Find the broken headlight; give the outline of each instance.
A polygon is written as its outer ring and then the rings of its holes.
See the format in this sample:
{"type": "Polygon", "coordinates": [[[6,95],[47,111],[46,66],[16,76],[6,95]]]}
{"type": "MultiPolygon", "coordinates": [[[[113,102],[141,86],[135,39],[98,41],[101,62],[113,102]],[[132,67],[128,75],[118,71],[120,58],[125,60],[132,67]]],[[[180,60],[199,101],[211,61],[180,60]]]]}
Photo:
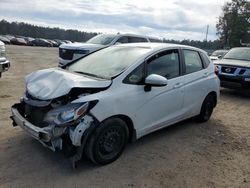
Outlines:
{"type": "Polygon", "coordinates": [[[54,123],[58,125],[63,124],[76,120],[80,117],[85,114],[88,109],[89,103],[90,102],[87,102],[83,103],[73,103],[60,107],[54,109],[48,112],[45,117],[44,121],[48,122],[49,123],[54,123]]]}

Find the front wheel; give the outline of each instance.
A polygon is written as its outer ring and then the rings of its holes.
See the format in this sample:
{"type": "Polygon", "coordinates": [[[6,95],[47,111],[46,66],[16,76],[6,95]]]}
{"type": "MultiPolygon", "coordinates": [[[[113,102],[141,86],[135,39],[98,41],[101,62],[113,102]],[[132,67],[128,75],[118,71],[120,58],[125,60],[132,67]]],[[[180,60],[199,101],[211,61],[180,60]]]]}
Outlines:
{"type": "Polygon", "coordinates": [[[98,126],[94,133],[88,141],[87,143],[85,152],[89,159],[94,163],[104,165],[112,162],[116,160],[122,153],[128,141],[129,133],[126,123],[122,120],[118,118],[112,118],[105,121],[98,126]]]}
{"type": "Polygon", "coordinates": [[[208,95],[203,102],[200,113],[197,117],[197,120],[200,122],[205,122],[209,120],[212,114],[214,108],[215,102],[214,97],[212,95],[208,95]]]}

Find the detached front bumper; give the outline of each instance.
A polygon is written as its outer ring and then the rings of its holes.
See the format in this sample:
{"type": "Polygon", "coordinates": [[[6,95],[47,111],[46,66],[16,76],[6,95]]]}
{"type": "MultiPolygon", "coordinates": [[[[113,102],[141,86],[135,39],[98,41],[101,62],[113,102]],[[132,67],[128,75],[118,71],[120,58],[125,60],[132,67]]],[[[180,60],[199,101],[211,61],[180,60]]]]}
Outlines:
{"type": "MultiPolygon", "coordinates": [[[[21,104],[16,104],[12,106],[11,109],[12,116],[10,117],[13,121],[13,126],[19,126],[27,133],[31,136],[37,140],[43,145],[46,147],[47,147],[54,151],[59,147],[59,148],[62,146],[61,140],[54,136],[55,129],[53,126],[49,126],[41,128],[34,125],[28,121],[24,118],[21,111],[22,111],[21,104]]],[[[62,132],[61,132],[62,134],[64,133],[62,132]]]]}
{"type": "Polygon", "coordinates": [[[22,116],[18,110],[18,104],[15,104],[11,109],[12,114],[11,118],[13,121],[13,125],[16,126],[18,125],[19,126],[25,130],[29,135],[36,139],[40,141],[41,140],[45,142],[49,142],[51,139],[51,135],[47,129],[46,131],[47,126],[46,128],[41,128],[34,125],[29,122],[22,116]]]}

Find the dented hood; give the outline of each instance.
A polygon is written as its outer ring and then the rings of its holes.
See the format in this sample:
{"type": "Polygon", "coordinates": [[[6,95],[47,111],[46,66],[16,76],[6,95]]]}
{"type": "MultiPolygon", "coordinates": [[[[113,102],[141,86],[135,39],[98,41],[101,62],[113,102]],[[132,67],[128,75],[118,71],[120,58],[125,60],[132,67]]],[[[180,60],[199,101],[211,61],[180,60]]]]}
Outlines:
{"type": "Polygon", "coordinates": [[[52,99],[68,94],[72,88],[105,88],[111,85],[111,80],[94,79],[92,78],[86,77],[83,75],[75,73],[72,73],[68,71],[59,69],[60,68],[52,68],[50,69],[40,70],[32,73],[27,76],[26,77],[26,88],[29,94],[36,98],[40,99],[41,100],[48,100],[52,99]]]}

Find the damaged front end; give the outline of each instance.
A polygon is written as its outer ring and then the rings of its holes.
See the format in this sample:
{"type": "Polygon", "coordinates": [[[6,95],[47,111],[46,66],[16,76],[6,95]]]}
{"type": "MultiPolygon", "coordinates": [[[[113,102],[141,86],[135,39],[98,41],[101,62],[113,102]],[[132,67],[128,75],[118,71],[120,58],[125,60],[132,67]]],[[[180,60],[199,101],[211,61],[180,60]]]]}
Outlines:
{"type": "Polygon", "coordinates": [[[98,92],[98,89],[93,89],[89,91],[86,89],[73,89],[70,93],[64,96],[55,99],[47,100],[41,100],[33,97],[27,92],[21,99],[20,103],[13,105],[11,109],[12,114],[11,118],[13,121],[13,126],[19,126],[25,130],[29,135],[36,139],[45,146],[49,148],[54,151],[59,150],[66,150],[70,153],[73,160],[73,167],[76,161],[80,160],[82,153],[83,148],[87,138],[86,135],[90,134],[86,131],[93,128],[92,127],[98,124],[97,120],[89,113],[90,109],[96,105],[97,101],[86,102],[82,103],[74,103],[73,101],[81,97],[85,96],[94,92],[98,92]]]}

